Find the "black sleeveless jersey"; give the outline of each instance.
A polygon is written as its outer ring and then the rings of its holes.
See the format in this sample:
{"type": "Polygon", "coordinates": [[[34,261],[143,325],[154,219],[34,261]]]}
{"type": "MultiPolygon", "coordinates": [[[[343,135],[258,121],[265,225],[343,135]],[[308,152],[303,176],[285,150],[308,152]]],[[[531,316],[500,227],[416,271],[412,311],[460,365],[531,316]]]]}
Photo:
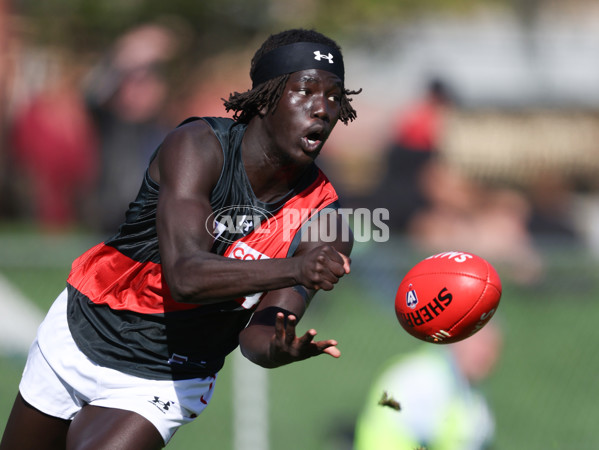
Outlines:
{"type": "MultiPolygon", "coordinates": [[[[261,297],[261,293],[231,301],[206,305],[179,303],[174,300],[163,277],[156,228],[156,209],[160,187],[146,171],[137,198],[130,205],[124,222],[114,236],[90,249],[74,261],[67,282],[69,328],[78,347],[94,362],[133,375],[151,379],[182,379],[210,376],[222,369],[226,355],[237,347],[239,333],[246,325],[261,297]]],[[[291,233],[291,240],[274,231],[259,242],[253,237],[258,224],[248,228],[242,236],[235,235],[239,230],[225,230],[224,239],[215,239],[212,252],[220,255],[242,259],[253,258],[287,257],[293,254],[302,225],[321,210],[336,204],[337,195],[323,173],[315,166],[308,170],[296,188],[275,204],[265,204],[255,197],[244,169],[241,157],[241,141],[247,126],[225,118],[201,118],[211,126],[223,149],[224,162],[220,177],[210,197],[213,212],[240,205],[267,211],[264,225],[281,223],[291,211],[310,211],[284,232],[291,233]]],[[[182,123],[201,119],[191,118],[182,123]]]]}

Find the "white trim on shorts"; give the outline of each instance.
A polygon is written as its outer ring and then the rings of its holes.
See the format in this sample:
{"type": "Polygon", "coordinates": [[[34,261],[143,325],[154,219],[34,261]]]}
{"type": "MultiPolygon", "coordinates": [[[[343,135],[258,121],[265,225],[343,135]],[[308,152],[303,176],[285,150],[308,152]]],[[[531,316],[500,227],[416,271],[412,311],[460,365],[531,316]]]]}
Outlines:
{"type": "Polygon", "coordinates": [[[37,336],[30,349],[27,361],[19,388],[24,399],[40,411],[55,417],[71,420],[84,405],[91,405],[132,411],[141,415],[154,425],[167,443],[179,427],[194,420],[207,406],[212,396],[216,377],[199,378],[186,380],[150,380],[122,373],[116,370],[100,366],[89,359],[79,350],[72,337],[66,321],[67,293],[65,289],[56,299],[38,330],[37,336]]]}

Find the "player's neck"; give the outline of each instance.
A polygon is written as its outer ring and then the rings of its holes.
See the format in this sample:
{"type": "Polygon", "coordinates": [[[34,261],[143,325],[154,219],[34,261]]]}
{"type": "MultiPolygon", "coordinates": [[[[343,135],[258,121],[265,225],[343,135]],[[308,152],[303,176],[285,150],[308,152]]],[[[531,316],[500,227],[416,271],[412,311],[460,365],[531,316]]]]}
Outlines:
{"type": "Polygon", "coordinates": [[[276,201],[288,193],[299,181],[311,163],[303,165],[292,159],[284,150],[273,149],[272,144],[268,139],[264,139],[264,134],[249,126],[242,143],[242,158],[245,170],[255,194],[261,201],[268,202],[276,201]]]}

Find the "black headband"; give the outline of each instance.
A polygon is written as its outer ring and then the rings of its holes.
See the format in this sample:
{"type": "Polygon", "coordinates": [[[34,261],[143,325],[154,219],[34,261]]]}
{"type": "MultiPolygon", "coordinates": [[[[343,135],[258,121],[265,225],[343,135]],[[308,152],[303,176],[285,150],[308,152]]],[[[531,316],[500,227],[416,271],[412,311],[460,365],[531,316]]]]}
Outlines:
{"type": "Polygon", "coordinates": [[[317,69],[329,71],[336,75],[343,81],[344,79],[344,67],[341,53],[337,50],[326,45],[322,44],[307,42],[301,42],[283,46],[275,49],[263,55],[256,64],[252,77],[254,87],[262,83],[278,76],[308,69],[317,69]]]}

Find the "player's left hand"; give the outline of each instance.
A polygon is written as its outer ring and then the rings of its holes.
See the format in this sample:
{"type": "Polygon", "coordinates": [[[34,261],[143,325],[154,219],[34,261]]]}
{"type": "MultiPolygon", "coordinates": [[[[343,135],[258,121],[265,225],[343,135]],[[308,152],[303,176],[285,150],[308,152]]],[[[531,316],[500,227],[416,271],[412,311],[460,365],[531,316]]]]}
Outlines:
{"type": "Polygon", "coordinates": [[[281,364],[285,364],[306,359],[315,356],[325,353],[337,358],[341,355],[335,340],[313,341],[317,333],[313,328],[309,330],[302,336],[297,338],[296,333],[297,317],[289,314],[286,318],[283,313],[279,312],[276,317],[275,326],[275,333],[272,338],[270,344],[270,359],[281,364]]]}

